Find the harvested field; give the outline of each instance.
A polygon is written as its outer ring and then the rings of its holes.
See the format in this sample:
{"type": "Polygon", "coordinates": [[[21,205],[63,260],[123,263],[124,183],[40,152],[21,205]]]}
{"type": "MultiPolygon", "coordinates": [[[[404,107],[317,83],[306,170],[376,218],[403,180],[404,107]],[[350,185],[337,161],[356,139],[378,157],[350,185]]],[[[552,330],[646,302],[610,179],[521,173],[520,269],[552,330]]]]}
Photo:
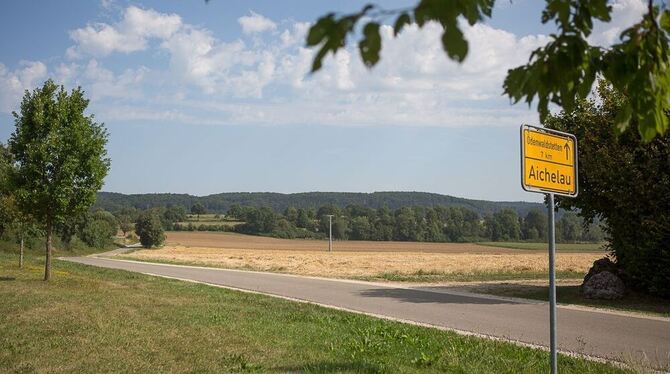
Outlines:
{"type": "MultiPolygon", "coordinates": [[[[331,253],[326,252],[328,242],[312,240],[288,240],[224,233],[179,233],[168,233],[168,242],[163,249],[142,250],[128,254],[123,257],[138,260],[193,264],[226,268],[281,272],[313,276],[347,278],[424,281],[463,280],[481,280],[538,278],[547,272],[547,257],[544,253],[502,248],[476,246],[472,244],[344,241],[335,243],[335,251],[331,253]]],[[[584,275],[594,260],[603,257],[603,252],[587,253],[557,253],[557,271],[569,277],[578,277],[584,275]]]]}
{"type": "MultiPolygon", "coordinates": [[[[180,232],[167,232],[166,247],[177,246],[207,248],[217,248],[243,250],[277,250],[300,251],[328,251],[328,240],[308,240],[298,239],[292,240],[219,232],[180,232]]],[[[481,246],[470,243],[433,243],[411,242],[375,241],[334,241],[333,247],[335,252],[404,252],[445,253],[480,253],[485,254],[516,253],[523,252],[516,249],[481,246]]]]}

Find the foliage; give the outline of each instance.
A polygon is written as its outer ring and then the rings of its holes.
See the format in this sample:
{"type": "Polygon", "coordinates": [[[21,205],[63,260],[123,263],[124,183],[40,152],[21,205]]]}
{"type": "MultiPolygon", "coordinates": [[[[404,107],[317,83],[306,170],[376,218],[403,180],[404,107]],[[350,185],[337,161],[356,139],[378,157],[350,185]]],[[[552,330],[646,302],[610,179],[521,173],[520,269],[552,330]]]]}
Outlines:
{"type": "Polygon", "coordinates": [[[558,199],[559,206],[565,208],[577,207],[588,222],[600,218],[607,223],[605,230],[610,239],[610,247],[618,265],[627,273],[626,283],[632,287],[638,287],[650,293],[670,297],[670,200],[670,136],[666,134],[646,143],[638,132],[628,130],[617,136],[612,125],[627,105],[628,98],[601,81],[598,88],[598,98],[579,102],[574,111],[548,117],[546,127],[573,133],[579,138],[579,173],[580,195],[574,199],[558,199]]]}
{"type": "Polygon", "coordinates": [[[521,230],[519,222],[519,217],[515,211],[509,209],[505,209],[490,216],[485,217],[484,222],[487,237],[494,241],[507,241],[520,239],[521,234],[521,230]]]}
{"type": "Polygon", "coordinates": [[[318,218],[316,210],[321,206],[332,205],[340,209],[345,209],[349,206],[359,206],[364,208],[379,209],[385,207],[394,210],[404,207],[421,206],[427,207],[438,206],[466,208],[481,216],[491,214],[504,208],[514,209],[524,217],[530,209],[546,209],[543,204],[527,202],[498,202],[461,198],[433,193],[419,192],[384,192],[362,193],[336,192],[315,192],[286,194],[278,193],[221,193],[201,197],[184,194],[125,194],[106,192],[99,192],[94,208],[99,208],[112,212],[118,216],[119,212],[130,212],[160,207],[181,207],[187,210],[198,201],[211,213],[225,213],[234,218],[238,218],[239,210],[242,206],[249,207],[268,207],[277,212],[283,212],[290,207],[298,209],[299,220],[308,225],[308,220],[318,218]]]}
{"type": "Polygon", "coordinates": [[[534,240],[542,239],[543,240],[547,238],[547,231],[548,219],[547,214],[542,211],[538,209],[530,210],[524,219],[521,229],[522,231],[522,235],[525,239],[534,240]]]}
{"type": "Polygon", "coordinates": [[[98,210],[95,212],[84,216],[78,228],[77,236],[87,245],[94,248],[104,248],[112,243],[112,239],[116,234],[118,229],[118,225],[116,217],[110,213],[102,210],[98,210]]]}
{"type": "Polygon", "coordinates": [[[206,209],[200,202],[196,203],[191,207],[191,213],[197,215],[206,214],[206,209]]]}
{"type": "Polygon", "coordinates": [[[8,149],[4,145],[0,143],[0,237],[7,230],[8,230],[14,221],[17,213],[17,209],[15,201],[11,193],[11,189],[9,185],[8,175],[12,166],[12,159],[8,149]]]}
{"type": "MultiPolygon", "coordinates": [[[[526,219],[521,219],[514,210],[504,209],[482,219],[477,213],[466,208],[437,206],[431,207],[404,207],[393,211],[385,207],[374,209],[352,204],[343,209],[330,204],[322,206],[315,212],[311,210],[297,210],[298,222],[302,215],[304,222],[300,226],[293,223],[290,218],[296,216],[292,208],[284,211],[290,216],[279,214],[268,208],[244,207],[235,204],[226,216],[245,222],[237,225],[203,225],[197,226],[192,223],[176,225],[175,230],[235,231],[247,234],[266,235],[284,238],[327,238],[329,231],[328,213],[333,215],[333,238],[341,240],[408,241],[433,242],[460,242],[485,240],[504,241],[522,239],[536,241],[546,241],[547,217],[539,209],[527,214],[526,219]],[[309,218],[312,214],[318,218],[309,218]]],[[[579,228],[577,237],[566,235],[572,241],[588,241],[599,242],[603,240],[602,235],[595,229],[588,237],[581,227],[583,221],[575,215],[571,215],[579,228]]]]}
{"type": "MultiPolygon", "coordinates": [[[[541,16],[542,23],[556,23],[558,34],[551,34],[548,44],[532,52],[527,64],[508,71],[503,86],[504,92],[515,103],[523,100],[530,105],[537,99],[540,117],[543,121],[549,113],[549,104],[554,103],[569,112],[574,109],[576,100],[585,99],[591,91],[596,76],[602,75],[620,91],[630,93],[631,99],[626,102],[615,122],[617,129],[625,130],[633,120],[645,142],[665,133],[670,123],[662,112],[670,107],[670,55],[668,46],[670,37],[670,10],[662,10],[650,0],[648,10],[640,22],[623,31],[619,42],[607,49],[590,45],[588,39],[593,29],[593,21],[610,22],[612,7],[604,0],[548,0],[541,16]]],[[[390,16],[396,16],[393,28],[395,37],[410,23],[422,28],[428,22],[438,22],[443,28],[441,43],[448,57],[459,63],[463,62],[469,49],[458,19],[464,19],[470,26],[492,17],[495,0],[420,0],[415,6],[407,9],[387,10],[369,3],[358,12],[341,15],[329,13],[321,17],[310,29],[306,38],[306,45],[317,48],[312,67],[312,72],[318,71],[328,53],[334,54],[348,43],[348,36],[362,30],[359,45],[360,56],[365,66],[372,67],[378,63],[382,46],[381,23],[390,16]],[[359,22],[365,23],[361,28],[357,27],[359,22]]]]}
{"type": "Polygon", "coordinates": [[[50,277],[51,242],[54,226],[65,222],[69,217],[78,216],[86,212],[95,201],[96,193],[101,187],[110,165],[105,148],[108,137],[103,125],[95,122],[92,115],[88,116],[84,113],[89,102],[80,88],[74,89],[68,94],[62,86],[57,86],[52,80],[47,80],[41,88],[37,88],[32,93],[26,91],[20,106],[20,112],[14,114],[16,128],[9,141],[9,147],[14,159],[14,167],[10,173],[12,189],[20,210],[30,215],[46,228],[47,244],[47,260],[45,266],[45,281],[50,277]]]}
{"type": "Polygon", "coordinates": [[[135,231],[139,237],[141,245],[148,248],[161,245],[165,239],[162,222],[157,212],[152,210],[143,212],[139,215],[135,224],[135,231]]]}

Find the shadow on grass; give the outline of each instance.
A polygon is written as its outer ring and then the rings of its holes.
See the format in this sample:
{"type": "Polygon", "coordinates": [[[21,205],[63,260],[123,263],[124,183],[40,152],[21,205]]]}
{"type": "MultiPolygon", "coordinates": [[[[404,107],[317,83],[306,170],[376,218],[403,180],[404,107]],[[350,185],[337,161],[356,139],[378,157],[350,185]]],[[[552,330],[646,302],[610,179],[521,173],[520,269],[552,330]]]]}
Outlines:
{"type": "Polygon", "coordinates": [[[432,303],[455,304],[518,304],[517,302],[499,299],[474,297],[436,292],[412,289],[392,288],[381,288],[377,289],[364,290],[359,293],[363,296],[368,297],[391,298],[400,300],[405,302],[418,303],[432,303]]]}
{"type": "Polygon", "coordinates": [[[0,281],[13,281],[17,279],[14,277],[0,277],[0,281]]]}

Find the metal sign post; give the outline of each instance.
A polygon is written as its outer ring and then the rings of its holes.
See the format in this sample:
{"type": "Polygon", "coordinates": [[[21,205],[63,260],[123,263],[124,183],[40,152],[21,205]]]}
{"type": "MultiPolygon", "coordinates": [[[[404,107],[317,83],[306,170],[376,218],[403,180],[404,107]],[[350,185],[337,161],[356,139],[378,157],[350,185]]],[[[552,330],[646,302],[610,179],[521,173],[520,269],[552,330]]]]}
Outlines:
{"type": "Polygon", "coordinates": [[[557,374],[557,342],[556,309],[555,260],[555,207],[554,194],[575,198],[578,193],[577,140],[574,135],[544,128],[521,125],[521,183],[524,190],[531,192],[543,193],[547,195],[548,215],[549,293],[549,301],[550,311],[549,315],[550,333],[550,366],[552,374],[557,374]]]}
{"type": "Polygon", "coordinates": [[[549,289],[550,319],[550,356],[551,374],[557,374],[557,339],[556,316],[556,297],[555,274],[555,235],[554,194],[552,193],[547,194],[548,202],[548,241],[549,263],[549,289]]]}

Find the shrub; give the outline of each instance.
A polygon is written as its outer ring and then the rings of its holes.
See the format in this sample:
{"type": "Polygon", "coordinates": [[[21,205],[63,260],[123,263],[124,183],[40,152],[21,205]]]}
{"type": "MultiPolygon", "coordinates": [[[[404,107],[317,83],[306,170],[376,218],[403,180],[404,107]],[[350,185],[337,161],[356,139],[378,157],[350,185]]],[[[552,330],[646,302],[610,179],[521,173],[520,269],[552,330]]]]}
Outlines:
{"type": "Polygon", "coordinates": [[[161,221],[159,216],[154,212],[145,212],[139,216],[137,221],[135,231],[139,236],[141,245],[148,248],[162,244],[165,238],[161,221]]]}

